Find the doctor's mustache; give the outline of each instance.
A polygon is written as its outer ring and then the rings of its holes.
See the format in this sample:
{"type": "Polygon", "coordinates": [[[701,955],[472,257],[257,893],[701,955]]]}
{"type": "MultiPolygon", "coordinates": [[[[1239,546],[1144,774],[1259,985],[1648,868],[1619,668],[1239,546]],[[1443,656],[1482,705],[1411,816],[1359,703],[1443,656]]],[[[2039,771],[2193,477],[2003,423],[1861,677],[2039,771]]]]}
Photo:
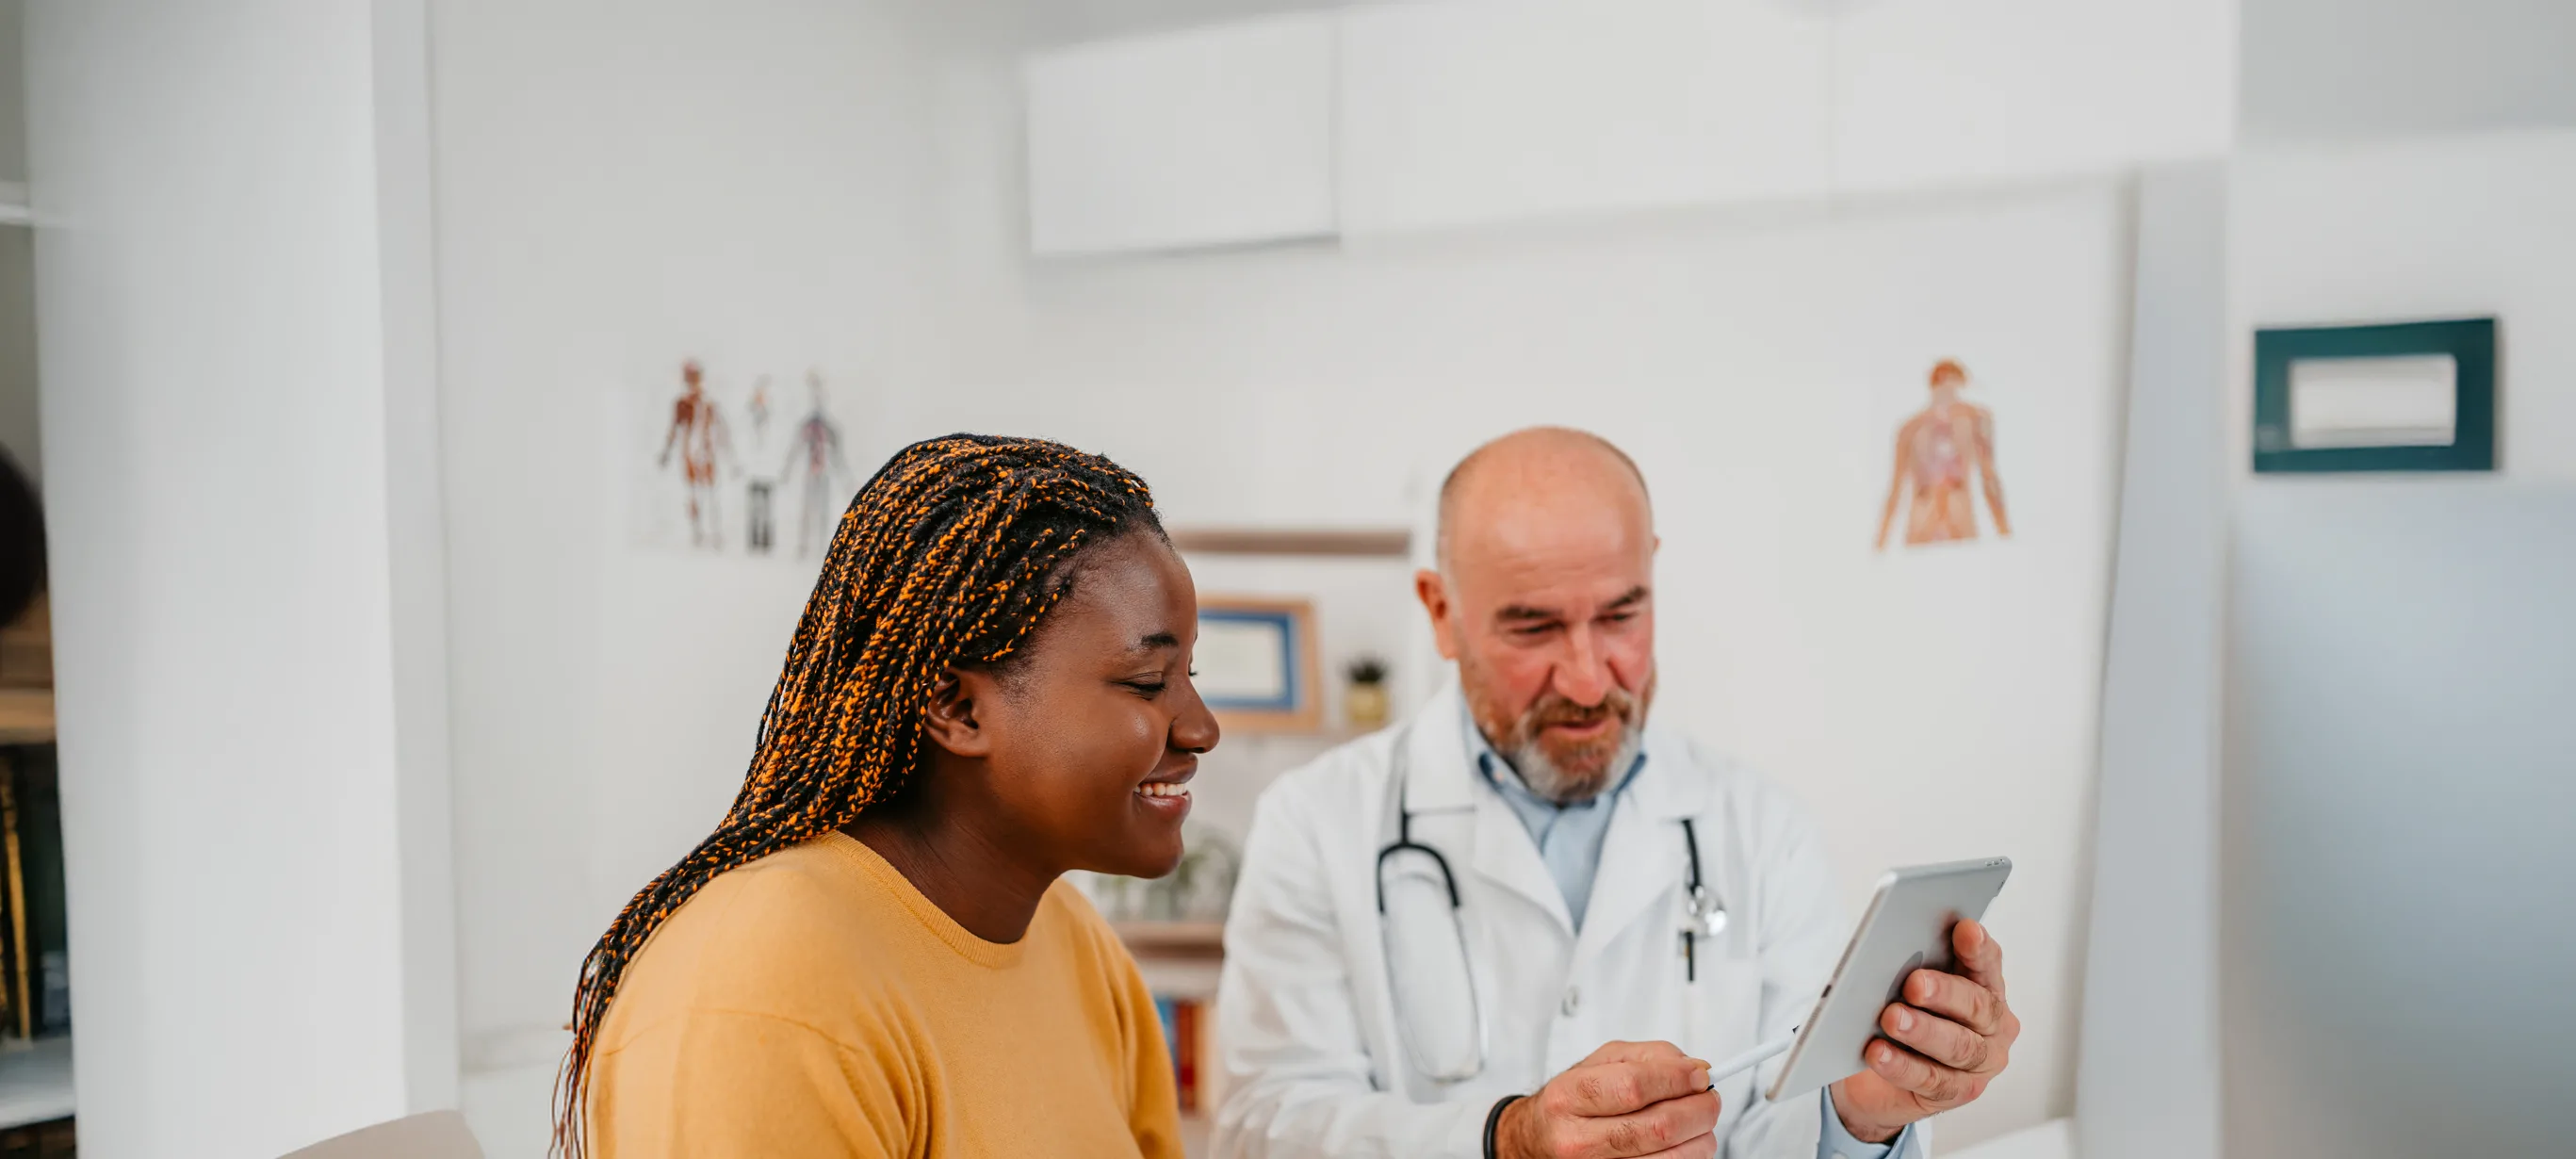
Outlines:
{"type": "Polygon", "coordinates": [[[1584,705],[1549,690],[1511,722],[1508,734],[1495,740],[1497,749],[1512,765],[1532,792],[1561,804],[1589,799],[1605,788],[1614,771],[1624,769],[1640,745],[1644,717],[1654,690],[1651,682],[1641,694],[1633,695],[1613,685],[1598,704],[1584,705]],[[1618,726],[1593,737],[1575,740],[1552,735],[1547,731],[1554,726],[1583,726],[1611,720],[1618,726]]]}
{"type": "Polygon", "coordinates": [[[1584,726],[1609,717],[1628,723],[1635,714],[1636,700],[1623,690],[1614,687],[1608,690],[1600,704],[1588,706],[1579,704],[1552,691],[1545,693],[1522,718],[1521,726],[1532,737],[1545,728],[1559,725],[1584,726]]]}

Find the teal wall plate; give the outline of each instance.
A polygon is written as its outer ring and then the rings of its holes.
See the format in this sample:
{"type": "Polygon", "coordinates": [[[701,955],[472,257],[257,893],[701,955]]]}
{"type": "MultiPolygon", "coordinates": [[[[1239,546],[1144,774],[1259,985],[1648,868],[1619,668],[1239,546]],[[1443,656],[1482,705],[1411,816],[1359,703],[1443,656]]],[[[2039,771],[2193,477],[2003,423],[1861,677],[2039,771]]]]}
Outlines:
{"type": "Polygon", "coordinates": [[[2334,327],[2257,329],[2255,339],[2253,470],[2258,473],[2486,471],[2495,470],[2495,368],[2497,320],[2485,318],[2334,327]],[[2290,384],[2292,364],[2305,360],[2382,358],[2449,354],[2456,363],[2454,437],[2449,445],[2299,447],[2293,446],[2290,384]]]}

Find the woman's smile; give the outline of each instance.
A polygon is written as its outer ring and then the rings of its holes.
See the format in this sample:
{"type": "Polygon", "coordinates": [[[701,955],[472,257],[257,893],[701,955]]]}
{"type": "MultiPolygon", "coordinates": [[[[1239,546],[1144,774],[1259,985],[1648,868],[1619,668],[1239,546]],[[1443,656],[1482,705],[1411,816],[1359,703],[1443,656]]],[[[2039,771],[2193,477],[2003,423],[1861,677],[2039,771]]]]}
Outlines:
{"type": "Polygon", "coordinates": [[[1142,782],[1134,791],[1150,810],[1158,814],[1165,814],[1175,821],[1185,818],[1191,807],[1191,795],[1186,784],[1196,773],[1195,767],[1177,773],[1142,782]]]}

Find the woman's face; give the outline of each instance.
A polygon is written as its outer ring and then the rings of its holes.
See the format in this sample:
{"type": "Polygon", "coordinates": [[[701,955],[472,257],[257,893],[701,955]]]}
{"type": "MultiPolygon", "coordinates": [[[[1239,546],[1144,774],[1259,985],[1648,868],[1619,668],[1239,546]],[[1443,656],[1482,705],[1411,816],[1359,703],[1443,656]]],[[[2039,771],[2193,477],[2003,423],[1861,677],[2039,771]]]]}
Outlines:
{"type": "Polygon", "coordinates": [[[986,747],[981,786],[1014,835],[1034,843],[1032,851],[1056,866],[1150,878],[1169,872],[1182,856],[1181,826],[1192,804],[1186,785],[1198,768],[1198,755],[1218,743],[1219,726],[1191,683],[1190,664],[1197,624],[1194,584],[1185,566],[1161,538],[1140,532],[1100,544],[1083,554],[1072,591],[1055,606],[1031,637],[1020,663],[1002,673],[962,673],[986,747]]]}

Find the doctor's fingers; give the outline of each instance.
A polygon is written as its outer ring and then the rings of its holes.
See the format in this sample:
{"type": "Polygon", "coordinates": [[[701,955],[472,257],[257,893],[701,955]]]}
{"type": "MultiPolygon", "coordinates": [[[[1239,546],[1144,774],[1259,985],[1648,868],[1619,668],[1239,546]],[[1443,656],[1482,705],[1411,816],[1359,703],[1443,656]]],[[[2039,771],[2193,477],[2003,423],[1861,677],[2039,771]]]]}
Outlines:
{"type": "Polygon", "coordinates": [[[1884,1041],[1870,1043],[1865,1052],[1865,1060],[1870,1070],[1895,1087],[1913,1094],[1935,1109],[1948,1109],[1974,1100],[1982,1094],[1991,1077],[1936,1064],[1913,1052],[1884,1041]]]}
{"type": "Polygon", "coordinates": [[[1631,1042],[1614,1040],[1599,1047],[1579,1063],[1578,1066],[1627,1061],[1649,1061],[1661,1059],[1681,1059],[1687,1057],[1679,1047],[1668,1041],[1631,1042]]]}
{"type": "Polygon", "coordinates": [[[1654,1153],[1643,1159],[1715,1159],[1720,1144],[1713,1134],[1705,1135],[1668,1149],[1654,1153]]]}
{"type": "Polygon", "coordinates": [[[1636,1159],[1640,1157],[1676,1155],[1714,1155],[1714,1141],[1711,1134],[1719,1116],[1720,1098],[1713,1093],[1703,1092],[1662,1101],[1635,1113],[1609,1118],[1578,1121],[1571,1137],[1562,1139],[1556,1151],[1567,1159],[1636,1159]],[[1711,1144],[1706,1150],[1692,1150],[1702,1141],[1711,1144]]]}
{"type": "Polygon", "coordinates": [[[1963,920],[1953,927],[1951,938],[1961,969],[1969,979],[1990,990],[2000,998],[2006,994],[2002,948],[1985,926],[1975,920],[1963,920]]]}
{"type": "Polygon", "coordinates": [[[1970,979],[1931,969],[1917,969],[1906,979],[1902,992],[1905,1003],[1960,1024],[1981,1035],[1995,1035],[2013,1025],[2009,1010],[2000,995],[1970,979]]]}
{"type": "Polygon", "coordinates": [[[1883,1009],[1879,1025],[1887,1035],[1934,1062],[1955,1069],[1980,1074],[1993,1074],[2004,1068],[2012,1038],[1981,1035],[1954,1022],[1901,1004],[1892,1004],[1883,1009]]]}
{"type": "Polygon", "coordinates": [[[1656,1104],[1708,1090],[1710,1085],[1706,1062],[1683,1058],[1615,1062],[1570,1068],[1540,1092],[1541,1109],[1549,1114],[1588,1119],[1603,1119],[1651,1110],[1656,1104]]]}

